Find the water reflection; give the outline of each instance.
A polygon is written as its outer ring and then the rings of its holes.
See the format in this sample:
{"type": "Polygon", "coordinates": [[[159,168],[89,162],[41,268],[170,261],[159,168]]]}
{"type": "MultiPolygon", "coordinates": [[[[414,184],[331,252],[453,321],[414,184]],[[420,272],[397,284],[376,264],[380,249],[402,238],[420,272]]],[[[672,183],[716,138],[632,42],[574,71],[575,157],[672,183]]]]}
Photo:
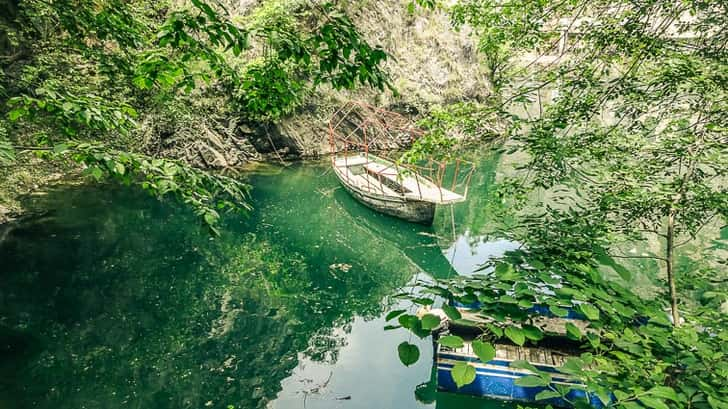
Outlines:
{"type": "Polygon", "coordinates": [[[445,257],[451,262],[453,267],[459,275],[470,275],[481,267],[484,262],[492,258],[499,257],[505,254],[505,252],[517,249],[519,247],[518,243],[502,239],[491,239],[487,236],[472,235],[470,231],[466,231],[465,233],[456,238],[449,248],[444,250],[445,257]]]}
{"type": "MultiPolygon", "coordinates": [[[[420,407],[428,401],[416,399],[414,390],[430,376],[432,350],[428,340],[417,340],[424,355],[414,367],[404,368],[396,357],[396,345],[411,337],[403,331],[382,332],[387,298],[420,274],[443,277],[466,272],[482,258],[505,250],[507,243],[489,243],[479,234],[484,218],[472,215],[471,201],[453,208],[456,228],[454,240],[441,210],[433,229],[408,223],[372,212],[349,197],[323,164],[268,169],[253,176],[255,210],[248,219],[230,219],[221,237],[211,238],[188,209],[122,189],[66,188],[32,200],[28,204],[54,211],[43,217],[3,228],[0,252],[0,407],[15,408],[187,407],[290,408],[313,407],[420,407]]],[[[487,201],[481,188],[470,195],[475,202],[487,201]]]]}

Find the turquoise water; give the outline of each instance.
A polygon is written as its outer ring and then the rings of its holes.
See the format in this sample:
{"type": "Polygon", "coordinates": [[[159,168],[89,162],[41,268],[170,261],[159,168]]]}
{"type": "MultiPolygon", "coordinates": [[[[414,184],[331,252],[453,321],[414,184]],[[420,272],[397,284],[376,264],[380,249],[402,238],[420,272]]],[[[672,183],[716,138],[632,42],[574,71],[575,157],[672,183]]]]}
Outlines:
{"type": "Polygon", "coordinates": [[[413,339],[403,330],[383,331],[385,312],[398,304],[392,296],[413,280],[469,273],[481,263],[516,246],[512,242],[482,235],[491,222],[488,211],[497,157],[480,161],[468,202],[439,209],[433,227],[415,225],[372,212],[352,199],[340,186],[325,162],[259,167],[247,176],[254,187],[250,216],[227,218],[221,237],[211,237],[186,207],[159,201],[121,187],[105,188],[90,186],[57,188],[28,199],[28,206],[45,212],[40,216],[2,227],[0,234],[0,408],[290,408],[500,408],[499,402],[436,393],[432,388],[432,341],[413,339]],[[423,355],[416,364],[406,369],[397,359],[396,346],[406,339],[419,345],[423,355]]]}

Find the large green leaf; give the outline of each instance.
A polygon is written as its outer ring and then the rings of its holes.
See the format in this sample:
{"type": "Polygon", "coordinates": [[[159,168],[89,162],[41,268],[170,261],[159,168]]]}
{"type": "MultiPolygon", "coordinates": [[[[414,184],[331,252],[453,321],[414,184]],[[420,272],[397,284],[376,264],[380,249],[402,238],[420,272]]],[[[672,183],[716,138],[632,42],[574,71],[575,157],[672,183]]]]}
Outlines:
{"type": "Polygon", "coordinates": [[[550,312],[559,317],[565,317],[569,314],[567,309],[556,306],[550,306],[549,308],[550,312]]]}
{"type": "Polygon", "coordinates": [[[526,338],[523,329],[514,326],[510,326],[505,329],[505,335],[512,341],[516,344],[520,346],[524,344],[526,338]]]}
{"type": "Polygon", "coordinates": [[[392,320],[392,319],[397,317],[402,314],[406,312],[406,310],[402,309],[398,310],[395,310],[391,311],[386,315],[385,320],[388,321],[392,320]]]}
{"type": "Polygon", "coordinates": [[[473,351],[480,360],[485,363],[494,359],[496,355],[496,351],[492,344],[478,340],[473,340],[472,345],[473,351]]]}
{"type": "Polygon", "coordinates": [[[460,361],[454,365],[451,371],[451,375],[458,388],[460,388],[471,383],[475,380],[476,374],[475,367],[465,362],[460,361]]]}
{"type": "Polygon", "coordinates": [[[666,404],[660,399],[647,396],[641,396],[639,400],[642,405],[648,408],[655,409],[670,409],[667,404],[666,404]]]}
{"type": "Polygon", "coordinates": [[[420,356],[420,352],[417,346],[406,342],[402,342],[398,347],[398,353],[400,361],[406,366],[409,366],[417,362],[420,356]]]}
{"type": "Polygon", "coordinates": [[[421,318],[421,322],[422,328],[426,330],[430,330],[435,328],[440,325],[441,320],[439,316],[432,314],[426,314],[421,318]]]}
{"type": "Polygon", "coordinates": [[[527,375],[527,376],[516,379],[515,384],[519,386],[530,387],[542,387],[550,385],[550,381],[539,376],[533,375],[527,375]]]}
{"type": "Polygon", "coordinates": [[[442,337],[438,339],[439,344],[447,347],[454,348],[460,348],[464,345],[464,341],[463,340],[460,336],[452,335],[448,335],[442,337]]]}
{"type": "Polygon", "coordinates": [[[593,305],[584,303],[585,304],[580,304],[579,307],[582,313],[590,320],[594,321],[599,319],[600,315],[600,313],[598,309],[594,306],[593,305]]]}
{"type": "Polygon", "coordinates": [[[456,308],[449,305],[443,305],[443,310],[450,320],[458,320],[462,318],[462,316],[460,312],[456,308]]]}
{"type": "Polygon", "coordinates": [[[550,390],[544,390],[535,395],[535,400],[541,400],[555,398],[561,397],[561,395],[559,392],[550,390]]]}
{"type": "Polygon", "coordinates": [[[409,329],[411,329],[415,327],[419,321],[419,319],[414,315],[410,314],[407,314],[399,316],[398,321],[402,327],[409,329]]]}
{"type": "Polygon", "coordinates": [[[540,340],[544,338],[543,332],[538,328],[534,326],[528,325],[523,325],[522,329],[523,329],[524,334],[528,339],[536,341],[540,340]]]}
{"type": "Polygon", "coordinates": [[[656,397],[665,399],[669,399],[676,402],[680,402],[677,394],[673,388],[665,386],[656,386],[645,392],[648,394],[656,397]]]}
{"type": "Polygon", "coordinates": [[[567,333],[567,337],[577,340],[581,339],[582,336],[581,331],[577,326],[570,322],[567,322],[565,325],[567,333]]]}
{"type": "Polygon", "coordinates": [[[534,373],[540,373],[540,371],[532,364],[527,361],[523,360],[515,360],[511,362],[509,366],[515,368],[528,370],[534,373]]]}

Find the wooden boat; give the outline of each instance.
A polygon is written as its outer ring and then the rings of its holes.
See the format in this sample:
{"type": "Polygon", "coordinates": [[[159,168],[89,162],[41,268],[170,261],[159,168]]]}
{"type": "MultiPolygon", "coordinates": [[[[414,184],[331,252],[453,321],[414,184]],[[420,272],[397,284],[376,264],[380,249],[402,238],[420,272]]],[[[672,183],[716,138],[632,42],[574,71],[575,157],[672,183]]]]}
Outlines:
{"type": "Polygon", "coordinates": [[[540,342],[535,346],[519,346],[497,340],[493,345],[496,351],[495,358],[487,362],[481,362],[473,351],[471,341],[479,334],[478,327],[491,321],[468,308],[458,308],[462,316],[461,320],[451,321],[441,309],[424,309],[418,312],[420,316],[426,313],[441,317],[441,324],[434,332],[434,363],[436,370],[436,382],[438,391],[492,398],[502,400],[544,404],[550,404],[555,407],[572,408],[569,402],[578,399],[586,399],[593,408],[602,408],[606,405],[595,395],[587,395],[582,384],[558,370],[571,358],[576,358],[580,355],[578,347],[565,338],[564,324],[567,320],[584,331],[588,330],[586,321],[576,318],[561,318],[545,316],[533,323],[542,328],[547,335],[546,342],[540,342]],[[549,386],[524,387],[516,384],[516,380],[535,373],[525,369],[510,366],[513,361],[525,360],[540,371],[549,372],[552,381],[549,386]],[[476,376],[473,382],[460,388],[454,382],[451,372],[455,364],[463,361],[473,365],[476,371],[476,376]],[[436,338],[445,332],[458,335],[464,339],[464,345],[459,348],[451,348],[438,344],[436,338]],[[565,399],[559,397],[537,400],[536,396],[542,392],[555,389],[557,385],[566,387],[570,389],[565,399]]]}
{"type": "Polygon", "coordinates": [[[334,156],[332,160],[333,169],[343,185],[352,196],[365,205],[383,213],[410,221],[428,225],[432,223],[435,213],[436,205],[457,203],[465,200],[464,196],[439,186],[427,178],[383,158],[370,154],[358,153],[354,155],[334,156]]]}
{"type": "Polygon", "coordinates": [[[556,385],[568,387],[570,390],[566,396],[569,401],[586,398],[594,409],[605,407],[597,396],[587,396],[581,384],[571,379],[568,375],[560,373],[557,369],[565,363],[568,358],[578,356],[562,353],[549,348],[527,347],[495,343],[496,355],[494,359],[485,363],[480,362],[472,350],[471,342],[466,341],[462,348],[449,348],[436,343],[435,362],[437,369],[437,387],[442,391],[507,400],[544,404],[567,408],[571,407],[568,401],[559,397],[540,400],[536,400],[536,396],[542,392],[552,390],[556,385]],[[533,374],[530,370],[515,368],[510,366],[515,360],[525,360],[540,371],[549,372],[552,380],[550,387],[539,386],[527,387],[517,385],[516,380],[533,374]],[[476,377],[472,383],[458,388],[452,377],[451,372],[454,365],[463,361],[468,362],[475,367],[476,377]]]}
{"type": "Polygon", "coordinates": [[[432,159],[420,166],[412,165],[404,166],[369,152],[379,152],[399,148],[422,136],[423,131],[417,128],[406,118],[399,114],[358,102],[351,101],[335,112],[329,122],[329,135],[332,166],[337,176],[348,192],[361,203],[377,211],[409,221],[428,225],[432,223],[437,205],[458,203],[466,199],[468,187],[474,168],[472,163],[457,158],[452,165],[432,159]]]}

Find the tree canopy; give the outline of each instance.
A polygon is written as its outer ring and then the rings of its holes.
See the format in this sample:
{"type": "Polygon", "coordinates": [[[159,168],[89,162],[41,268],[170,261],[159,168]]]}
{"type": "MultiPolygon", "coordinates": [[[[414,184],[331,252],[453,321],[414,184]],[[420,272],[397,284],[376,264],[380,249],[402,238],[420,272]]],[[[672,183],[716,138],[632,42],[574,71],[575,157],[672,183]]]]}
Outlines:
{"type": "MultiPolygon", "coordinates": [[[[514,175],[501,183],[502,198],[520,218],[520,227],[510,230],[509,235],[525,244],[524,248],[485,266],[482,275],[423,286],[423,291],[467,304],[479,300],[481,313],[496,319],[498,324],[485,328],[484,340],[504,337],[519,345],[540,339],[540,329],[532,327],[533,305],[545,305],[558,317],[569,307],[581,313],[595,331],[585,334],[567,326],[566,332],[588,352],[558,371],[577,377],[606,404],[625,408],[726,407],[725,363],[726,315],[725,261],[719,259],[724,245],[707,246],[694,240],[707,229],[715,236],[728,219],[728,122],[727,6],[724,2],[674,1],[465,1],[447,5],[418,1],[420,7],[441,7],[450,12],[455,28],[469,27],[478,41],[484,64],[490,68],[494,96],[476,109],[452,111],[461,123],[496,114],[509,128],[505,151],[522,155],[514,175]],[[649,258],[661,264],[667,281],[666,299],[639,298],[628,286],[634,273],[620,262],[629,258],[649,258]],[[675,250],[692,242],[700,249],[700,258],[678,272],[675,250]],[[659,254],[630,254],[619,251],[622,244],[646,240],[659,243],[659,254]],[[536,191],[548,195],[549,201],[525,207],[536,191]],[[710,295],[694,299],[696,286],[710,295]]],[[[451,146],[436,127],[430,146],[435,150],[451,146]]],[[[425,323],[409,322],[405,326],[418,335],[425,323]]],[[[557,389],[541,397],[564,396],[565,391],[557,389]]],[[[550,374],[537,373],[546,384],[550,374]]],[[[463,374],[460,384],[473,381],[463,374]]]]}
{"type": "Polygon", "coordinates": [[[363,85],[382,89],[390,85],[381,64],[389,57],[382,49],[367,43],[347,15],[333,3],[286,1],[267,2],[242,21],[235,20],[222,3],[208,3],[196,0],[181,8],[165,3],[71,0],[51,1],[13,0],[4,7],[0,44],[0,96],[3,118],[0,122],[0,159],[5,167],[25,161],[30,153],[45,159],[77,162],[94,178],[110,177],[138,186],[157,196],[172,195],[190,204],[213,230],[221,210],[245,209],[247,186],[238,180],[196,169],[173,157],[165,157],[140,149],[144,136],[139,124],[148,114],[211,95],[223,99],[228,109],[243,117],[261,121],[274,120],[294,110],[305,94],[323,83],[336,88],[352,88],[363,85]]]}

